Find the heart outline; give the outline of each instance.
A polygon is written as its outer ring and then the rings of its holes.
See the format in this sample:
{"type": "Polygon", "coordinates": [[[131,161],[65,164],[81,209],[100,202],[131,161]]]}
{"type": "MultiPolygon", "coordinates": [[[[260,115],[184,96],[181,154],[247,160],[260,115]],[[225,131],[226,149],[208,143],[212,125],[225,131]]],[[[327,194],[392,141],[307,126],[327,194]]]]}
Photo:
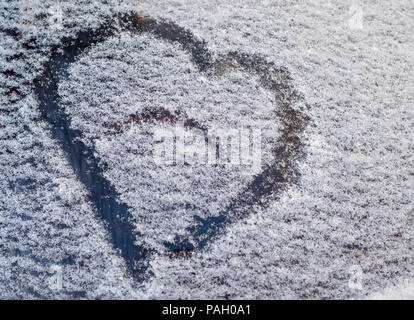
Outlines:
{"type": "Polygon", "coordinates": [[[164,242],[165,246],[177,255],[203,249],[212,240],[220,235],[227,225],[248,215],[249,208],[254,204],[265,205],[272,199],[276,199],[287,186],[297,182],[299,178],[297,162],[304,157],[304,146],[300,139],[309,119],[291,106],[295,103],[303,99],[293,88],[288,70],[278,67],[259,56],[230,52],[213,59],[204,41],[200,41],[189,31],[172,22],[159,20],[133,13],[119,14],[102,24],[99,28],[80,32],[74,37],[63,38],[60,44],[52,47],[51,56],[45,66],[43,74],[34,80],[35,91],[39,100],[42,118],[49,123],[53,137],[57,140],[66,153],[73,168],[79,179],[89,191],[91,200],[101,218],[105,221],[112,236],[112,243],[125,259],[128,270],[136,281],[142,282],[151,274],[149,270],[149,260],[151,249],[135,244],[136,239],[140,236],[131,224],[128,206],[118,202],[119,196],[112,184],[103,177],[103,171],[99,164],[99,159],[94,156],[95,146],[88,147],[79,140],[83,133],[71,128],[69,116],[60,110],[57,88],[60,80],[66,76],[69,65],[76,61],[77,57],[93,45],[100,43],[120,32],[149,33],[162,40],[180,44],[183,51],[187,52],[199,71],[210,77],[222,75],[231,69],[241,69],[252,75],[259,76],[259,82],[262,87],[278,94],[278,108],[274,111],[283,124],[281,139],[286,142],[274,148],[275,163],[268,165],[226,209],[218,216],[205,219],[195,216],[196,223],[186,229],[191,236],[187,238],[176,236],[173,243],[164,242]]]}

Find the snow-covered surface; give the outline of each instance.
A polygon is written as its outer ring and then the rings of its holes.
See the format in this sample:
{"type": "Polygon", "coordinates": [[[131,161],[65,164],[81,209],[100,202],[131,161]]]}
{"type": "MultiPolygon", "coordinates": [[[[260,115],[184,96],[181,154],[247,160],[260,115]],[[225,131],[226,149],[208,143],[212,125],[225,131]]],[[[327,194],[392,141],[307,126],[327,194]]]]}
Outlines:
{"type": "Polygon", "coordinates": [[[374,300],[414,300],[414,283],[413,283],[409,281],[405,281],[404,283],[394,287],[389,287],[382,291],[368,296],[367,299],[374,300]]]}
{"type": "Polygon", "coordinates": [[[410,1],[271,1],[126,1],[36,1],[1,1],[0,104],[0,298],[223,298],[227,293],[236,298],[413,298],[411,279],[405,286],[400,283],[414,277],[414,202],[414,74],[414,4],[410,1]],[[236,51],[259,55],[290,72],[292,83],[310,107],[305,111],[310,121],[301,140],[306,146],[306,157],[299,165],[302,179],[265,208],[254,208],[250,217],[229,226],[225,234],[206,249],[189,257],[172,258],[162,250],[162,242],[182,231],[192,218],[179,206],[184,197],[200,207],[209,206],[209,214],[220,209],[249,180],[235,168],[225,171],[202,166],[191,178],[184,170],[156,171],[149,160],[135,156],[145,153],[147,125],[133,126],[116,135],[105,134],[104,123],[121,121],[144,106],[157,104],[172,110],[184,108],[187,114],[204,122],[230,127],[252,121],[255,115],[266,126],[271,96],[254,84],[255,80],[235,71],[213,81],[200,75],[180,48],[145,35],[133,36],[125,33],[93,48],[70,67],[70,76],[59,88],[65,110],[71,117],[73,127],[83,129],[85,143],[95,143],[106,168],[105,174],[121,195],[121,200],[134,208],[137,229],[143,234],[146,243],[159,250],[150,263],[153,276],[140,285],[129,277],[123,260],[110,244],[108,233],[87,199],[87,192],[77,179],[59,146],[51,137],[48,125],[41,119],[31,81],[40,74],[52,46],[65,36],[74,36],[77,31],[97,27],[109,16],[130,10],[173,21],[207,42],[208,49],[216,55],[236,51]],[[188,186],[196,180],[211,186],[194,195],[188,186]],[[57,274],[62,274],[62,290],[48,281],[57,274]],[[177,192],[167,193],[179,178],[184,187],[177,192]],[[16,38],[5,30],[19,29],[22,37],[16,38]],[[179,208],[172,213],[164,209],[174,205],[179,208]],[[244,107],[249,115],[233,112],[244,107]],[[148,214],[152,209],[158,216],[148,214]]]}

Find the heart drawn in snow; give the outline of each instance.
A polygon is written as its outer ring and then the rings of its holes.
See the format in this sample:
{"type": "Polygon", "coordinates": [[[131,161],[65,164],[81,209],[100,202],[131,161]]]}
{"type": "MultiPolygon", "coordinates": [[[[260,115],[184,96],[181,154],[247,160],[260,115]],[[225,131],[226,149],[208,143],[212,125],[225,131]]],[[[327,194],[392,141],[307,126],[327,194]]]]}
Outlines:
{"type": "MultiPolygon", "coordinates": [[[[262,206],[275,199],[290,185],[298,181],[297,163],[304,155],[300,137],[308,119],[295,107],[304,101],[293,89],[287,70],[279,68],[260,57],[233,52],[213,58],[203,41],[198,40],[192,33],[173,23],[130,13],[110,20],[97,29],[80,32],[76,37],[63,39],[61,44],[55,47],[42,75],[34,81],[43,118],[50,124],[53,137],[60,143],[76,173],[88,190],[99,217],[103,219],[111,235],[114,247],[120,251],[133,277],[142,282],[148,275],[148,262],[152,252],[169,252],[174,256],[202,249],[224,231],[228,225],[248,216],[258,206],[262,206]],[[135,105],[126,111],[118,103],[123,93],[106,78],[115,71],[124,72],[126,79],[136,78],[135,105]],[[237,165],[226,165],[221,162],[226,149],[221,139],[211,144],[216,128],[224,132],[236,132],[228,142],[238,141],[237,165]],[[260,129],[261,144],[260,149],[261,163],[260,170],[252,171],[242,158],[251,156],[251,147],[255,140],[254,129],[260,129]],[[186,160],[180,161],[180,147],[186,135],[192,137],[193,151],[200,154],[197,162],[186,160]],[[155,150],[161,146],[170,149],[175,159],[167,164],[154,161],[155,150]],[[198,138],[206,148],[207,162],[202,162],[203,154],[194,143],[198,138]],[[176,136],[168,140],[169,136],[157,137],[156,133],[175,132],[176,136]],[[241,142],[244,133],[248,142],[243,150],[241,142]],[[87,108],[70,107],[74,103],[82,105],[86,101],[87,108]],[[115,37],[122,33],[131,35],[121,40],[115,37]],[[116,57],[116,52],[121,52],[124,44],[124,54],[116,57]],[[144,61],[135,71],[136,62],[144,61]],[[88,70],[92,67],[97,71],[91,74],[88,70]],[[85,142],[86,136],[95,138],[85,142]],[[104,57],[105,63],[96,61],[104,57]],[[117,113],[116,107],[124,111],[117,113]]],[[[229,159],[234,155],[227,153],[229,159]]]]}

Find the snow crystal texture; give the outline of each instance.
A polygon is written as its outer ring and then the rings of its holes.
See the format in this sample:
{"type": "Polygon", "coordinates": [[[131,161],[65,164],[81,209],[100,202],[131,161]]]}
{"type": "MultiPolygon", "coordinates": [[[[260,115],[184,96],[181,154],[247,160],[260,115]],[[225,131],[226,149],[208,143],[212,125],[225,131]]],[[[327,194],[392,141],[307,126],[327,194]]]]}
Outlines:
{"type": "Polygon", "coordinates": [[[414,24],[414,3],[408,0],[387,2],[373,0],[349,2],[344,0],[220,1],[205,0],[149,1],[0,1],[0,35],[0,299],[55,298],[66,299],[87,298],[110,299],[141,298],[221,299],[227,294],[239,299],[309,299],[412,298],[414,228],[414,75],[414,24]],[[155,250],[150,262],[152,276],[143,283],[136,283],[128,273],[124,261],[111,244],[107,228],[96,216],[87,191],[74,173],[58,143],[52,139],[48,125],[40,116],[39,105],[32,83],[42,72],[53,46],[83,30],[96,28],[115,13],[141,12],[154,18],[172,21],[205,41],[209,50],[215,55],[237,52],[258,55],[289,71],[294,87],[304,98],[308,107],[299,107],[310,120],[301,139],[306,147],[306,156],[299,164],[300,180],[267,206],[253,208],[250,216],[227,227],[226,231],[206,249],[189,256],[171,257],[163,244],[191,224],[195,213],[202,217],[214,216],[251,180],[239,167],[158,167],[148,155],[154,128],[174,128],[176,124],[128,123],[129,117],[153,106],[181,112],[205,125],[221,127],[247,126],[254,122],[270,128],[275,139],[279,138],[280,122],[269,114],[274,102],[271,94],[259,86],[256,79],[240,71],[230,72],[218,78],[205,78],[180,48],[147,35],[132,35],[124,32],[92,48],[71,65],[69,76],[58,88],[63,108],[70,117],[72,127],[82,130],[84,143],[95,146],[106,177],[121,195],[121,201],[131,206],[134,225],[146,244],[155,250]],[[108,126],[112,123],[127,123],[120,132],[114,134],[108,126]],[[61,287],[49,281],[61,276],[61,287]],[[190,213],[187,204],[194,206],[190,213]]]}

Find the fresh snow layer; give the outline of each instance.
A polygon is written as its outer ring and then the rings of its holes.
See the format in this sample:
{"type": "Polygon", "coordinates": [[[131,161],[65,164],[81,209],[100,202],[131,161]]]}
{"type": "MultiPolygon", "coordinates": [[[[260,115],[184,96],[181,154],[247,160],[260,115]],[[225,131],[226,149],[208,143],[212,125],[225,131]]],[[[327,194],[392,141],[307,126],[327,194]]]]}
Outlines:
{"type": "Polygon", "coordinates": [[[229,293],[233,298],[306,299],[413,298],[411,280],[395,289],[396,284],[413,278],[414,151],[413,54],[414,3],[408,0],[388,2],[371,0],[359,1],[331,0],[233,1],[226,3],[208,0],[146,1],[32,1],[0,1],[0,82],[0,297],[4,299],[19,298],[142,298],[220,299],[229,293]],[[250,217],[229,226],[225,233],[205,250],[188,257],[170,257],[161,244],[186,228],[193,218],[183,207],[183,198],[198,207],[197,215],[215,215],[251,177],[240,174],[241,169],[200,167],[161,169],[145,158],[155,124],[130,125],[116,135],[108,133],[104,124],[123,121],[146,106],[156,105],[182,111],[203,123],[232,127],[257,120],[261,125],[271,127],[276,138],[280,124],[267,114],[273,102],[270,94],[256,85],[257,80],[240,72],[229,73],[218,79],[203,78],[180,49],[146,35],[136,36],[124,33],[94,47],[71,66],[69,77],[58,87],[65,110],[71,116],[72,126],[83,130],[85,143],[95,145],[107,178],[113,183],[125,203],[132,207],[135,226],[144,236],[142,240],[157,251],[150,262],[152,275],[146,282],[138,284],[129,276],[122,258],[111,245],[107,229],[96,216],[84,187],[77,179],[58,143],[52,139],[48,125],[41,119],[31,81],[41,73],[52,46],[66,36],[74,36],[78,31],[97,27],[114,14],[131,10],[175,22],[206,42],[213,55],[235,51],[261,55],[268,61],[288,70],[295,88],[304,98],[309,108],[301,108],[311,120],[301,140],[306,146],[306,157],[299,166],[302,179],[265,208],[253,208],[250,217]],[[189,186],[199,183],[209,186],[195,193],[189,186]],[[12,29],[18,29],[20,36],[13,36],[12,29]],[[51,281],[61,277],[61,286],[51,281]]]}

